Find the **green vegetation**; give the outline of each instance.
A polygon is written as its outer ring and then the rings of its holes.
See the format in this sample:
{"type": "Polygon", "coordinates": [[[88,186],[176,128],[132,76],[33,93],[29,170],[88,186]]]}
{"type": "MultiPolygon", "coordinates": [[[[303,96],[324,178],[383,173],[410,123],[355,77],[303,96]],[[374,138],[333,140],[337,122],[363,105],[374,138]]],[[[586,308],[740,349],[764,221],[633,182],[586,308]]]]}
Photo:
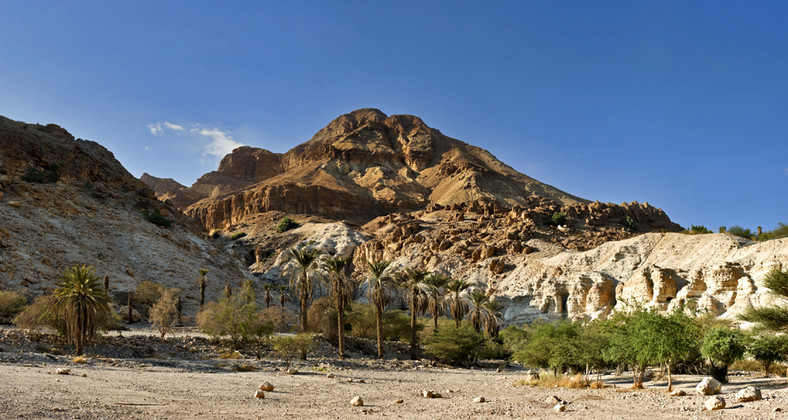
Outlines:
{"type": "Polygon", "coordinates": [[[297,222],[291,218],[286,216],[276,225],[276,231],[280,233],[293,229],[299,226],[297,222]]]}
{"type": "Polygon", "coordinates": [[[474,358],[479,357],[484,349],[487,340],[484,335],[475,329],[468,322],[462,323],[459,328],[445,325],[439,328],[431,335],[426,338],[425,343],[426,353],[442,362],[455,365],[462,364],[466,364],[474,358]]]}
{"type": "Polygon", "coordinates": [[[727,232],[735,236],[741,237],[747,239],[751,239],[753,236],[752,232],[748,229],[743,228],[740,226],[732,226],[726,230],[728,231],[727,232]]]}
{"type": "Polygon", "coordinates": [[[230,236],[230,239],[234,241],[244,237],[247,236],[247,233],[243,231],[240,231],[235,233],[230,236]]]}
{"type": "Polygon", "coordinates": [[[253,290],[243,286],[241,292],[229,297],[225,297],[216,302],[211,302],[205,305],[202,311],[198,314],[197,321],[200,328],[203,332],[213,337],[229,337],[231,348],[236,349],[253,339],[261,339],[272,335],[274,326],[273,322],[260,316],[259,309],[254,300],[253,290]]]}
{"type": "Polygon", "coordinates": [[[53,164],[44,166],[41,170],[33,166],[29,166],[21,178],[23,181],[33,183],[55,183],[60,179],[59,166],[54,163],[53,164]]]}
{"type": "Polygon", "coordinates": [[[368,273],[364,281],[367,287],[367,296],[369,301],[374,305],[375,309],[377,348],[378,356],[379,360],[384,358],[383,340],[383,311],[385,307],[390,301],[393,294],[392,290],[395,284],[394,280],[387,272],[390,265],[390,261],[381,260],[368,262],[367,269],[368,273]]]}
{"type": "Polygon", "coordinates": [[[331,300],[335,306],[337,317],[338,351],[340,359],[344,359],[345,354],[344,333],[344,323],[345,307],[350,304],[353,291],[353,283],[349,281],[346,275],[346,269],[350,261],[350,258],[343,259],[335,257],[327,257],[322,259],[321,264],[321,269],[325,272],[324,279],[329,291],[329,295],[331,300]]]}
{"type": "Polygon", "coordinates": [[[8,324],[12,322],[13,318],[24,310],[27,306],[27,299],[23,296],[14,292],[0,291],[0,324],[8,324]]]}
{"type": "Polygon", "coordinates": [[[98,277],[95,276],[93,268],[88,266],[75,266],[64,272],[58,283],[54,293],[56,298],[54,309],[58,317],[64,321],[67,336],[69,343],[74,344],[76,355],[82,355],[84,346],[87,341],[94,337],[96,329],[100,325],[98,321],[101,315],[110,313],[110,300],[104,291],[103,286],[98,277]]]}
{"type": "Polygon", "coordinates": [[[629,229],[634,230],[636,229],[636,223],[632,217],[630,216],[626,216],[623,220],[622,222],[624,226],[628,227],[629,229]]]}
{"type": "Polygon", "coordinates": [[[319,258],[323,251],[316,248],[310,248],[309,245],[295,246],[289,250],[290,258],[289,264],[285,272],[291,272],[290,287],[293,293],[298,296],[300,307],[300,320],[301,332],[307,331],[308,321],[308,305],[313,295],[316,281],[312,275],[318,268],[319,258]]]}
{"type": "Polygon", "coordinates": [[[66,331],[65,323],[57,314],[54,309],[57,298],[52,294],[48,294],[37,297],[32,304],[27,307],[14,318],[13,322],[19,328],[38,331],[44,328],[49,328],[55,330],[61,335],[65,335],[66,331]]]}
{"type": "Polygon", "coordinates": [[[711,366],[711,373],[714,378],[724,383],[727,383],[727,377],[728,367],[735,361],[742,358],[747,350],[746,343],[747,343],[746,336],[740,330],[729,327],[721,326],[714,326],[705,335],[701,348],[702,355],[710,360],[711,366]]]}
{"type": "Polygon", "coordinates": [[[690,229],[685,229],[682,233],[694,235],[697,234],[703,234],[712,233],[709,229],[702,225],[691,225],[690,229]]]}
{"type": "Polygon", "coordinates": [[[293,359],[300,354],[304,359],[314,346],[314,335],[307,333],[300,333],[293,336],[276,336],[271,339],[271,345],[274,353],[285,360],[286,364],[285,371],[289,370],[293,359]]]}
{"type": "Polygon", "coordinates": [[[158,208],[154,208],[153,210],[143,212],[145,219],[154,224],[160,227],[169,228],[173,225],[173,220],[169,219],[162,214],[158,208]]]}
{"type": "Polygon", "coordinates": [[[566,222],[566,214],[560,211],[555,211],[557,212],[554,212],[550,219],[545,222],[549,226],[555,226],[564,225],[566,222]]]}
{"type": "Polygon", "coordinates": [[[174,289],[163,289],[159,298],[150,309],[149,319],[154,328],[160,333],[162,338],[168,333],[173,333],[172,328],[178,321],[179,315],[177,304],[178,302],[178,290],[174,289]]]}

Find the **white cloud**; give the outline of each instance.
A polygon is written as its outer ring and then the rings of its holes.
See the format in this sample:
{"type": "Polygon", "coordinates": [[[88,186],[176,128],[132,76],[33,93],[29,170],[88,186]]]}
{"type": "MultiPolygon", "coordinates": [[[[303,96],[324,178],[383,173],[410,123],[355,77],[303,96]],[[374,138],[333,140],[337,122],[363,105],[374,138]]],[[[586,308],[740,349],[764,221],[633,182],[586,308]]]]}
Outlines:
{"type": "Polygon", "coordinates": [[[167,120],[163,122],[158,122],[148,125],[151,134],[155,136],[159,136],[164,134],[164,130],[166,129],[174,131],[184,131],[184,127],[180,125],[168,122],[167,120]]]}
{"type": "Polygon", "coordinates": [[[149,151],[151,150],[150,146],[144,146],[144,150],[149,151]]]}
{"type": "Polygon", "coordinates": [[[788,168],[787,166],[784,170],[786,176],[787,174],[788,176],[788,168]]]}
{"type": "Polygon", "coordinates": [[[190,132],[211,138],[211,141],[203,147],[203,156],[207,155],[211,155],[219,157],[223,157],[231,152],[238,147],[243,146],[243,144],[233,140],[229,133],[215,128],[192,128],[190,132]]]}

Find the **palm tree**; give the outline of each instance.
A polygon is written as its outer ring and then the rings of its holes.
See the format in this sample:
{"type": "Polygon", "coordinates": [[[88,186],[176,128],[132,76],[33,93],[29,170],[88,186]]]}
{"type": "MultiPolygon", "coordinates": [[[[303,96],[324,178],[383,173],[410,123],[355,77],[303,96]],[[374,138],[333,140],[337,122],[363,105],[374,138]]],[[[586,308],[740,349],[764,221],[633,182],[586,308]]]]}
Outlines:
{"type": "Polygon", "coordinates": [[[279,285],[278,290],[279,290],[280,298],[280,304],[282,308],[283,310],[285,306],[285,302],[288,300],[287,297],[286,292],[289,288],[285,285],[279,285]]]}
{"type": "Polygon", "coordinates": [[[427,297],[429,286],[424,282],[429,272],[419,269],[407,269],[400,275],[400,287],[405,291],[407,303],[411,311],[411,330],[410,355],[412,359],[417,359],[417,341],[416,320],[417,316],[423,314],[426,308],[427,297]]]}
{"type": "Polygon", "coordinates": [[[273,284],[269,282],[265,282],[267,283],[263,283],[262,288],[265,293],[265,297],[264,301],[265,301],[266,308],[267,310],[270,306],[270,293],[273,288],[273,284]]]}
{"type": "Polygon", "coordinates": [[[383,345],[383,329],[382,314],[385,306],[390,300],[393,292],[391,292],[394,280],[385,273],[390,265],[390,261],[381,260],[379,261],[368,262],[367,269],[369,273],[364,282],[367,286],[367,294],[369,302],[373,304],[375,308],[376,320],[377,348],[379,360],[384,358],[383,345]]]}
{"type": "Polygon", "coordinates": [[[348,266],[349,260],[335,257],[326,257],[321,262],[322,267],[327,273],[329,294],[336,307],[337,312],[339,357],[342,361],[345,357],[344,350],[344,314],[345,306],[350,303],[352,294],[352,283],[347,280],[345,273],[348,266]]]}
{"type": "Polygon", "coordinates": [[[202,308],[204,304],[205,294],[205,290],[207,285],[207,281],[206,276],[209,270],[205,268],[200,268],[198,271],[200,276],[198,279],[198,283],[200,291],[200,308],[202,308]]]}
{"type": "Polygon", "coordinates": [[[470,287],[470,284],[464,280],[454,279],[446,286],[449,293],[449,309],[455,321],[455,325],[458,329],[463,316],[467,313],[468,309],[467,303],[461,295],[466,290],[470,287]]]}
{"type": "Polygon", "coordinates": [[[487,318],[485,324],[485,331],[490,337],[497,338],[503,318],[502,312],[503,306],[499,301],[490,298],[484,305],[484,307],[487,312],[487,318]]]}
{"type": "Polygon", "coordinates": [[[489,300],[489,298],[484,291],[475,290],[470,293],[470,301],[473,306],[473,310],[471,313],[470,320],[473,327],[478,333],[486,319],[486,313],[484,306],[489,300]]]}
{"type": "Polygon", "coordinates": [[[308,322],[307,308],[314,291],[314,282],[309,275],[317,269],[319,258],[322,252],[316,248],[309,248],[306,246],[296,247],[289,249],[292,274],[290,282],[290,287],[294,294],[297,294],[300,304],[300,326],[301,332],[306,332],[308,322]]]}
{"type": "Polygon", "coordinates": [[[83,265],[73,267],[63,273],[55,290],[56,302],[54,306],[55,312],[65,321],[68,341],[75,345],[76,355],[82,355],[85,342],[94,336],[99,318],[110,312],[110,299],[104,291],[92,267],[83,265]]]}
{"type": "Polygon", "coordinates": [[[429,286],[428,295],[428,311],[432,314],[434,323],[434,329],[437,330],[438,326],[438,320],[439,316],[445,309],[445,295],[447,292],[446,287],[452,279],[450,276],[439,273],[432,273],[426,278],[425,283],[429,286]]]}

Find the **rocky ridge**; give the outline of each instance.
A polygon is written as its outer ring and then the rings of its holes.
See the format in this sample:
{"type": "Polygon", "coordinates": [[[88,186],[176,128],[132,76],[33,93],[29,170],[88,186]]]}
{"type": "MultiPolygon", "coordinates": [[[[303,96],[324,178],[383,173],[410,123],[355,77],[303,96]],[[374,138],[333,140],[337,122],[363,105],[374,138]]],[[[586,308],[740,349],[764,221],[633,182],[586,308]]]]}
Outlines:
{"type": "Polygon", "coordinates": [[[19,290],[33,296],[52,290],[56,280],[64,270],[73,265],[93,265],[99,276],[110,276],[111,293],[133,290],[141,280],[151,280],[184,290],[184,309],[188,314],[194,311],[197,268],[205,267],[215,274],[221,273],[223,281],[208,281],[209,296],[217,296],[224,287],[224,280],[236,284],[247,276],[237,257],[211,241],[206,240],[199,225],[170,206],[155,199],[154,192],[126,171],[110,152],[95,142],[75,138],[60,126],[27,124],[0,117],[0,290],[19,290]],[[174,222],[172,228],[165,229],[146,220],[145,213],[155,211],[174,222]]]}

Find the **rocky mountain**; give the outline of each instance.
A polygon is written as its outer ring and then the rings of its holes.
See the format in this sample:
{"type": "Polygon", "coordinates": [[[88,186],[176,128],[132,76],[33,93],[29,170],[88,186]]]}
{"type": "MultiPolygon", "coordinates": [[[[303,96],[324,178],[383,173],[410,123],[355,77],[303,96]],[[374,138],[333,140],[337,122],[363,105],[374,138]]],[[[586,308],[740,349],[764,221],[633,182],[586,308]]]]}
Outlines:
{"type": "Polygon", "coordinates": [[[91,264],[100,276],[109,276],[112,294],[133,290],[141,280],[151,280],[183,289],[186,313],[194,313],[197,269],[203,267],[210,269],[208,295],[215,296],[223,290],[225,280],[235,285],[246,277],[246,271],[235,255],[204,237],[201,226],[172,207],[155,199],[154,192],[133,176],[114,158],[113,154],[97,143],[75,138],[64,129],[56,125],[27,124],[0,117],[0,290],[21,290],[34,296],[52,289],[56,280],[64,270],[74,265],[91,264]],[[173,223],[169,229],[150,222],[146,215],[158,214],[173,223]]]}

